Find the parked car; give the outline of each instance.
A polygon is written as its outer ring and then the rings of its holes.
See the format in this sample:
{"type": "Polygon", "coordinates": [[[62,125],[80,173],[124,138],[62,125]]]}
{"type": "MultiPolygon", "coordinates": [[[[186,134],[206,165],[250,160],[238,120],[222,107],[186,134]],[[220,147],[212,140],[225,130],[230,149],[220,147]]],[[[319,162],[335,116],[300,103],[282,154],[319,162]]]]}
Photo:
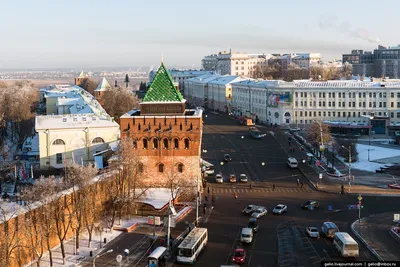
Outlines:
{"type": "Polygon", "coordinates": [[[232,261],[233,263],[240,264],[244,264],[246,258],[246,254],[245,250],[240,248],[241,249],[236,249],[233,256],[232,261]]]}
{"type": "Polygon", "coordinates": [[[229,154],[225,154],[224,157],[224,161],[226,162],[230,162],[232,160],[230,155],[229,154]]]}
{"type": "Polygon", "coordinates": [[[240,181],[242,182],[246,182],[244,183],[248,182],[248,178],[246,174],[240,174],[240,181]]]}
{"type": "Polygon", "coordinates": [[[231,183],[236,183],[237,181],[235,174],[230,174],[229,179],[231,183]]]}
{"type": "Polygon", "coordinates": [[[314,238],[318,238],[320,237],[319,230],[318,231],[317,227],[307,227],[306,230],[307,234],[311,237],[314,238]]]}
{"type": "Polygon", "coordinates": [[[260,207],[254,211],[251,216],[254,218],[259,218],[266,215],[267,213],[267,209],[263,207],[260,207]]]}
{"type": "Polygon", "coordinates": [[[222,174],[217,174],[215,180],[216,178],[216,183],[223,183],[223,178],[222,174]]]}
{"type": "Polygon", "coordinates": [[[282,204],[278,204],[273,210],[273,214],[281,214],[285,212],[287,212],[287,206],[282,204]]]}
{"type": "Polygon", "coordinates": [[[319,202],[314,200],[308,200],[307,202],[302,205],[301,206],[302,209],[310,209],[310,206],[314,206],[312,207],[317,208],[319,207],[319,202]]]}
{"type": "Polygon", "coordinates": [[[257,208],[258,210],[258,206],[254,205],[249,205],[244,209],[242,210],[243,214],[245,214],[245,215],[253,213],[257,208]]]}
{"type": "Polygon", "coordinates": [[[253,229],[253,232],[258,232],[259,225],[258,224],[258,220],[255,218],[250,218],[248,223],[247,227],[253,229]]]}

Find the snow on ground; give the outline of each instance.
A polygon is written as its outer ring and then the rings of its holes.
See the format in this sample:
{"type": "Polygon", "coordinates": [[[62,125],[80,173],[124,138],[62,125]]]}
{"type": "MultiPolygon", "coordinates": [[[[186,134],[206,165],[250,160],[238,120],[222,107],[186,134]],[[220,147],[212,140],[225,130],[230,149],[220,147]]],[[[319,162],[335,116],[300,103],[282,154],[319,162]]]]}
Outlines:
{"type": "MultiPolygon", "coordinates": [[[[358,161],[351,164],[351,168],[356,169],[363,170],[367,171],[374,172],[378,169],[385,166],[385,164],[375,163],[377,162],[372,162],[380,159],[400,156],[400,150],[381,147],[365,145],[361,144],[357,144],[358,157],[358,161]],[[370,149],[370,161],[368,161],[368,149],[370,149]]],[[[347,164],[349,163],[344,163],[347,164]]]]}

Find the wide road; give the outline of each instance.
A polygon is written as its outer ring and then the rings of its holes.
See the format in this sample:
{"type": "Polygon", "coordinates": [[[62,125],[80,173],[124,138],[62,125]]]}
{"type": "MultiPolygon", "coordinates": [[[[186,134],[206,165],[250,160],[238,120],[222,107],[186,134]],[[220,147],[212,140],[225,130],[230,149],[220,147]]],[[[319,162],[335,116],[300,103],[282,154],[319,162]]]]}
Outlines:
{"type": "MultiPolygon", "coordinates": [[[[209,186],[217,197],[216,206],[208,220],[202,225],[209,229],[209,241],[205,250],[198,259],[196,266],[218,266],[231,263],[232,254],[235,248],[240,246],[239,235],[241,228],[247,224],[249,217],[242,215],[241,211],[249,204],[258,204],[266,207],[268,211],[267,215],[259,220],[260,228],[251,244],[242,246],[247,250],[248,256],[245,266],[278,266],[278,239],[284,237],[283,233],[291,233],[295,241],[279,243],[280,248],[289,251],[294,248],[289,244],[296,243],[296,249],[289,254],[286,266],[319,266],[320,260],[335,260],[344,261],[334,250],[332,241],[324,238],[312,239],[306,237],[305,226],[315,226],[320,228],[324,221],[334,221],[342,231],[351,233],[350,226],[358,217],[358,210],[349,210],[347,205],[356,204],[357,200],[355,196],[328,194],[313,191],[308,185],[306,178],[296,169],[289,169],[286,164],[288,156],[270,133],[266,131],[267,135],[261,140],[252,139],[248,133],[248,128],[224,116],[208,113],[205,119],[202,150],[207,150],[201,157],[215,165],[216,173],[221,172],[225,179],[224,184],[216,184],[210,179],[209,186]],[[248,184],[230,184],[228,178],[230,174],[235,174],[237,178],[242,172],[250,176],[254,186],[251,190],[248,184]],[[319,200],[321,207],[313,211],[299,209],[300,205],[309,199],[319,200]],[[288,205],[288,212],[280,216],[272,215],[272,209],[279,203],[288,205]],[[227,163],[223,163],[224,154],[230,154],[232,161],[227,163]],[[297,178],[304,182],[303,188],[297,186],[297,178]],[[234,192],[238,192],[238,199],[234,200],[234,192]],[[276,189],[272,191],[272,184],[276,184],[276,189]],[[329,205],[333,211],[328,210],[329,205]]],[[[395,211],[396,207],[393,203],[393,199],[386,197],[372,197],[366,196],[363,200],[362,216],[384,212],[395,211]]],[[[376,260],[359,241],[360,247],[360,260],[376,260]]]]}

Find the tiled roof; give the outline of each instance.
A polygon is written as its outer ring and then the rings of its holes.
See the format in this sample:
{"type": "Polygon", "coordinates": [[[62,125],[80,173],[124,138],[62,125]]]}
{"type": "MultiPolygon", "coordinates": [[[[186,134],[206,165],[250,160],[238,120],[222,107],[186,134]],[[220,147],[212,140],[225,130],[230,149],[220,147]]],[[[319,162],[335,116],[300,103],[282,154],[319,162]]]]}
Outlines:
{"type": "Polygon", "coordinates": [[[183,102],[183,97],[179,91],[175,88],[174,83],[171,77],[163,63],[162,63],[157,72],[142,102],[183,102]]]}

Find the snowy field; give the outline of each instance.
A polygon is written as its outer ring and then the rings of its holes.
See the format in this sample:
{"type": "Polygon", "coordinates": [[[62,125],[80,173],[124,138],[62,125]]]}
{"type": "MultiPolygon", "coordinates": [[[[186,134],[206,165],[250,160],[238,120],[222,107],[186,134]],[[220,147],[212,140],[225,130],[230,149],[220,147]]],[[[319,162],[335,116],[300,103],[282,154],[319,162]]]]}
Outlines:
{"type": "Polygon", "coordinates": [[[367,171],[374,172],[381,167],[384,167],[385,164],[376,163],[371,161],[381,160],[381,159],[400,156],[400,150],[386,148],[374,146],[365,145],[361,144],[357,144],[358,157],[358,161],[352,164],[352,168],[367,171]],[[368,160],[368,149],[370,149],[370,163],[368,160]]]}

